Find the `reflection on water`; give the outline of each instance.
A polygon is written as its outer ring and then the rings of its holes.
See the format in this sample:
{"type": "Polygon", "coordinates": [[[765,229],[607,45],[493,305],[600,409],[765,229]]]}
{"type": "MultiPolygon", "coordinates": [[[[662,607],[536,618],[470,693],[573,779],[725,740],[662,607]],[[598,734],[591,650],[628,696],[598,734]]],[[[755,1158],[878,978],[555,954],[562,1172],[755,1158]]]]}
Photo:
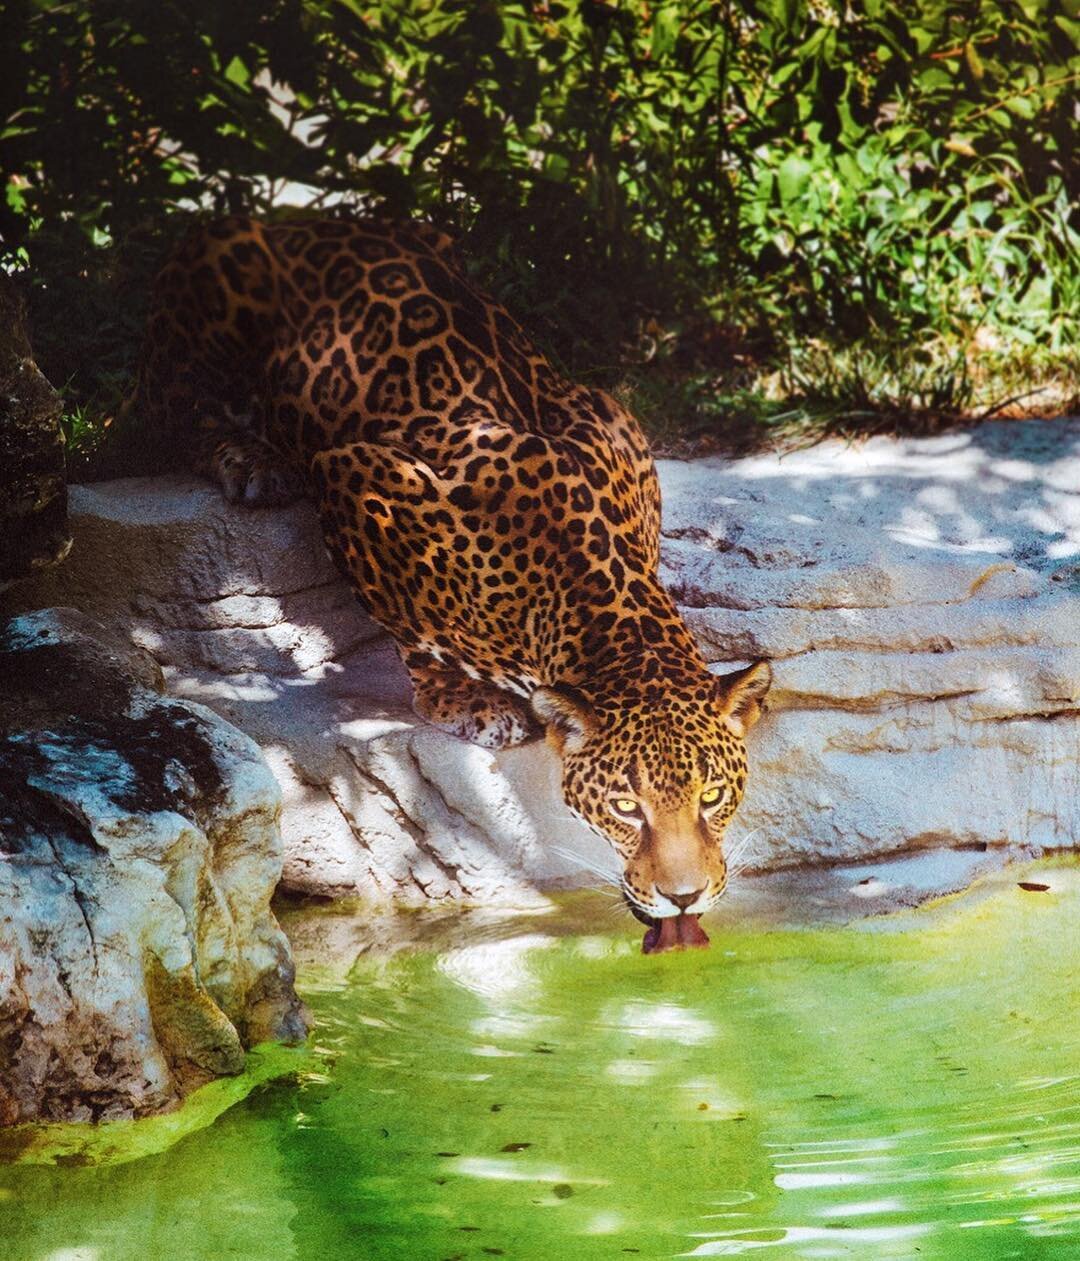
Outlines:
{"type": "Polygon", "coordinates": [[[363,955],[345,983],[312,974],[307,995],[318,1017],[314,1066],[261,1090],[170,1150],[123,1166],[0,1169],[0,1253],[6,1261],[381,1259],[704,1257],[760,1254],[765,1258],[1029,1258],[1080,1256],[1080,1032],[1077,1027],[1079,873],[1055,868],[1050,894],[1031,895],[1006,882],[995,895],[876,929],[714,933],[712,951],[643,959],[635,935],[569,935],[549,916],[541,928],[489,927],[450,949],[363,955]]]}

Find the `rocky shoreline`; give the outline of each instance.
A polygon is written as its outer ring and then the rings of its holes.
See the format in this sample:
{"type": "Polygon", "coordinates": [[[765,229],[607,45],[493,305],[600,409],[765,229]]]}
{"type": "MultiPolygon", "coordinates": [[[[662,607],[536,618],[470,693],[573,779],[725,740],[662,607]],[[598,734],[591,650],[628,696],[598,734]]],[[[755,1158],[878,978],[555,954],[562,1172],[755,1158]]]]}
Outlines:
{"type": "Polygon", "coordinates": [[[12,619],[0,629],[0,1048],[0,1126],[40,1120],[91,1121],[137,1116],[168,1109],[210,1078],[243,1070],[246,1049],[266,1040],[295,1042],[307,1035],[289,948],[269,906],[281,870],[278,788],[253,742],[207,708],[163,695],[157,663],[73,610],[45,610],[12,619]]]}
{"type": "MultiPolygon", "coordinates": [[[[272,893],[359,900],[363,931],[397,933],[393,908],[473,906],[488,914],[543,911],[552,891],[591,885],[616,867],[606,846],[565,811],[555,761],[542,742],[493,754],[431,729],[412,714],[407,680],[390,640],[363,612],[326,558],[312,507],[249,511],[228,506],[212,485],[172,475],[70,488],[70,526],[76,543],[64,565],[35,572],[0,596],[5,630],[0,751],[0,1025],[0,1123],[140,1115],[173,1107],[194,1085],[243,1066],[246,1048],[263,1038],[296,1039],[305,1031],[288,946],[269,908],[272,893]]],[[[717,671],[767,656],[776,674],[769,712],[752,734],[750,789],[729,836],[741,870],[722,915],[754,911],[764,887],[795,904],[797,920],[824,898],[841,918],[905,906],[962,886],[1009,860],[1075,848],[1080,826],[1080,421],[991,424],[931,439],[823,445],[794,455],[659,464],[665,504],[661,573],[717,671]]]]}

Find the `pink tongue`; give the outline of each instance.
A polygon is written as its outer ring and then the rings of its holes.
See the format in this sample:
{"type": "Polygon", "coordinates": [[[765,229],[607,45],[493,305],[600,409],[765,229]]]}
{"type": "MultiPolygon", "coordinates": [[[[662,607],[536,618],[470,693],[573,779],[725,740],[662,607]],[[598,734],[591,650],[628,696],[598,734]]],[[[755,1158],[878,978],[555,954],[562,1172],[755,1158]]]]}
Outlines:
{"type": "Polygon", "coordinates": [[[647,954],[658,953],[674,949],[708,947],[709,939],[699,923],[699,916],[682,914],[676,917],[668,917],[657,921],[649,928],[644,937],[642,950],[647,954]]]}

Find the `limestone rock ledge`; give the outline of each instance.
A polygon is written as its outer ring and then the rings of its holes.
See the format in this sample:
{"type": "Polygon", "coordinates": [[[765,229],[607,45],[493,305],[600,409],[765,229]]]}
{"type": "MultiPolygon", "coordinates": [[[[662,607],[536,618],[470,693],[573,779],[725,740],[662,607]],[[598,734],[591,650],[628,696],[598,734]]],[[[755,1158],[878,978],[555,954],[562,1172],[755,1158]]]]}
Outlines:
{"type": "Polygon", "coordinates": [[[927,847],[1010,847],[1024,856],[1078,845],[1080,824],[1080,421],[992,422],[935,438],[824,444],[789,455],[666,465],[663,574],[710,661],[772,658],[776,680],[769,719],[751,738],[752,779],[738,827],[758,831],[760,866],[797,861],[844,861],[927,847]]]}
{"type": "MultiPolygon", "coordinates": [[[[824,444],[790,455],[659,463],[664,497],[663,575],[717,670],[761,655],[772,659],[776,680],[770,712],[751,736],[751,787],[729,835],[757,870],[815,861],[848,862],[932,847],[1007,847],[1022,854],[1075,845],[1080,834],[1080,421],[991,423],[931,439],[824,444]]],[[[67,563],[8,594],[22,606],[71,603],[130,633],[161,662],[171,693],[205,703],[256,739],[283,788],[284,886],[298,891],[420,903],[442,898],[523,904],[552,886],[589,883],[595,867],[613,868],[608,848],[566,814],[552,757],[538,744],[494,755],[444,736],[414,718],[405,676],[388,639],[365,617],[326,559],[312,507],[248,511],[225,506],[215,488],[192,478],[171,477],[73,488],[70,502],[77,543],[67,563]]]]}
{"type": "Polygon", "coordinates": [[[153,660],[70,608],[16,616],[0,629],[0,1125],[36,1120],[92,1120],[141,1115],[166,1108],[211,1077],[241,1071],[247,1046],[269,1039],[296,1040],[306,1033],[287,944],[269,906],[281,869],[278,787],[254,743],[205,707],[160,695],[161,673],[153,660]]]}

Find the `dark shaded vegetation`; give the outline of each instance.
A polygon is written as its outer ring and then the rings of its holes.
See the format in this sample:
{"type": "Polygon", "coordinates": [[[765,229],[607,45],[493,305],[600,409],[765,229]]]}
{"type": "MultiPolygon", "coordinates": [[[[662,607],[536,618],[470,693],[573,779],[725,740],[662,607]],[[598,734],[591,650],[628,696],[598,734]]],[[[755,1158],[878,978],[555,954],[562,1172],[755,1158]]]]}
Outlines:
{"type": "MultiPolygon", "coordinates": [[[[863,0],[637,0],[534,4],[477,0],[229,0],[11,1],[0,25],[0,150],[7,198],[0,205],[4,265],[25,270],[40,365],[66,395],[68,436],[75,452],[94,449],[130,383],[149,282],[163,250],[192,215],[245,209],[272,216],[309,210],[427,217],[457,233],[477,273],[570,373],[624,388],[661,444],[738,443],[946,420],[1023,402],[1047,412],[1077,406],[1080,309],[1080,166],[1077,159],[1080,16],[1077,0],[863,0]]],[[[114,472],[104,451],[96,471],[114,472]]]]}

